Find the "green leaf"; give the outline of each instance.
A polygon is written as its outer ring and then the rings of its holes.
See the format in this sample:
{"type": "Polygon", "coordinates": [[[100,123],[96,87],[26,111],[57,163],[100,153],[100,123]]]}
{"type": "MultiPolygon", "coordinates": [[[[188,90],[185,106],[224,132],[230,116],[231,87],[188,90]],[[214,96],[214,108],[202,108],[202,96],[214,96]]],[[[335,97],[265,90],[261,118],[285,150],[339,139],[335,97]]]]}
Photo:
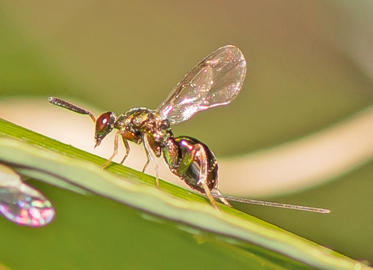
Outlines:
{"type": "MultiPolygon", "coordinates": [[[[115,164],[104,170],[100,167],[106,160],[35,133],[10,123],[4,120],[0,120],[0,161],[13,166],[24,175],[67,189],[85,194],[92,193],[111,199],[136,209],[146,218],[167,223],[160,226],[160,230],[168,230],[170,222],[179,229],[191,233],[199,243],[207,243],[210,250],[214,253],[214,249],[218,250],[223,258],[228,258],[225,263],[233,267],[240,267],[245,266],[249,269],[355,269],[371,269],[371,268],[331,250],[316,244],[242,212],[221,205],[221,211],[216,211],[204,197],[162,181],[159,189],[154,186],[154,178],[123,166],[115,164]]],[[[141,268],[149,268],[150,259],[135,261],[141,268]]],[[[190,245],[186,250],[179,250],[186,256],[191,255],[197,246],[190,245]]],[[[149,222],[147,226],[153,227],[154,222],[149,222]]],[[[1,259],[4,263],[9,264],[5,259],[1,259]]],[[[219,256],[213,260],[220,261],[219,256]]],[[[159,250],[150,251],[156,254],[159,250]]],[[[208,263],[207,256],[204,262],[208,263]]],[[[167,245],[167,241],[162,244],[167,245]]]]}

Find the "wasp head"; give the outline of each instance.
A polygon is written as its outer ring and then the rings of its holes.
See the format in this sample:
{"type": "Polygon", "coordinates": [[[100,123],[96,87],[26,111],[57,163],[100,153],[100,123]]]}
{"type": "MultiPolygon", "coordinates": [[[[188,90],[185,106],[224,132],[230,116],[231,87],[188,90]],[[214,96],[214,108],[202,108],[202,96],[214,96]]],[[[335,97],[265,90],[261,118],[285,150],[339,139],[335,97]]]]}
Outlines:
{"type": "Polygon", "coordinates": [[[106,113],[101,114],[97,120],[96,119],[95,136],[96,143],[95,147],[97,147],[101,142],[103,138],[113,130],[116,119],[116,117],[114,113],[110,112],[106,112],[106,113]]]}

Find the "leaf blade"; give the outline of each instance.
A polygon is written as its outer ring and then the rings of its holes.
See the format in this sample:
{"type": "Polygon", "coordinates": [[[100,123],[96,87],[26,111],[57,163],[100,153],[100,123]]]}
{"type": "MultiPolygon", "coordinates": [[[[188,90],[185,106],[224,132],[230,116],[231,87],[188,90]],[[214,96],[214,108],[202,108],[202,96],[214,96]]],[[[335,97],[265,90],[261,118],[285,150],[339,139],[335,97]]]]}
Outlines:
{"type": "Polygon", "coordinates": [[[253,244],[258,246],[267,251],[274,256],[285,257],[321,269],[352,269],[357,266],[361,269],[372,269],[367,266],[281,229],[273,225],[233,209],[222,207],[223,211],[219,213],[209,205],[204,198],[178,187],[162,182],[160,190],[151,185],[155,180],[151,177],[119,165],[114,165],[108,170],[102,170],[98,164],[102,164],[104,159],[63,144],[17,126],[0,119],[0,161],[35,170],[43,174],[51,175],[72,185],[99,195],[112,199],[148,213],[182,224],[220,236],[239,240],[241,247],[252,249],[253,244]]]}

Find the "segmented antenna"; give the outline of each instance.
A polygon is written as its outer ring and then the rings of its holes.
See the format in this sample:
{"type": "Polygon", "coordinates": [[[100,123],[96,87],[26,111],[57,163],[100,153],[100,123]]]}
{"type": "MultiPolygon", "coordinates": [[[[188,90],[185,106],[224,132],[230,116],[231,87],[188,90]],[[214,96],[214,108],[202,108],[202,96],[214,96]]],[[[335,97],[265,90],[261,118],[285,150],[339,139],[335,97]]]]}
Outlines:
{"type": "Polygon", "coordinates": [[[93,121],[94,122],[96,122],[96,120],[93,114],[87,110],[70,103],[59,98],[55,97],[49,97],[48,100],[50,103],[70,110],[81,114],[88,114],[93,121]]]}
{"type": "Polygon", "coordinates": [[[246,203],[255,205],[266,206],[282,208],[297,210],[304,211],[319,213],[325,214],[330,213],[330,210],[321,208],[311,207],[296,205],[273,202],[251,199],[239,198],[232,196],[227,195],[223,195],[214,191],[213,196],[217,198],[223,198],[232,201],[246,203]]]}

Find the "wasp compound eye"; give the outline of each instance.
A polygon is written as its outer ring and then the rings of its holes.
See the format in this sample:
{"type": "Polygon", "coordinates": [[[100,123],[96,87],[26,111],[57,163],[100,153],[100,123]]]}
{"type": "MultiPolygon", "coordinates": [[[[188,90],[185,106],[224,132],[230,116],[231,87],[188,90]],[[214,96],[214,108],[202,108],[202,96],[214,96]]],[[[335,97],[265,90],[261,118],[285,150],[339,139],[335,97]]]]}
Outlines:
{"type": "Polygon", "coordinates": [[[96,124],[96,132],[99,132],[104,130],[109,126],[113,124],[111,120],[112,116],[111,118],[112,113],[111,112],[108,112],[104,113],[97,119],[96,124]]]}
{"type": "Polygon", "coordinates": [[[114,126],[115,118],[114,114],[111,112],[108,112],[104,113],[97,119],[96,124],[96,130],[95,136],[96,142],[96,146],[98,146],[103,138],[109,133],[111,132],[114,126]]]}

